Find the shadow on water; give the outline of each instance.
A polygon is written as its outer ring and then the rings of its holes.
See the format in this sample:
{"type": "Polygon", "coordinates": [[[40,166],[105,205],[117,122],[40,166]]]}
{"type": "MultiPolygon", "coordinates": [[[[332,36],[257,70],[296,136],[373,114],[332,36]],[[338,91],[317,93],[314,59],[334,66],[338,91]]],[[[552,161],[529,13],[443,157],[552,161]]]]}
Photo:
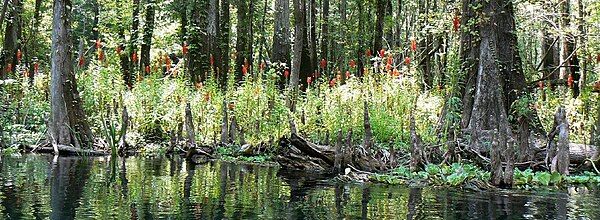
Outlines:
{"type": "Polygon", "coordinates": [[[52,157],[36,155],[27,155],[17,158],[1,158],[0,163],[0,219],[211,219],[600,219],[600,205],[597,201],[600,193],[595,187],[570,188],[565,190],[543,191],[492,191],[478,192],[444,188],[413,188],[372,184],[351,184],[332,181],[331,176],[309,174],[269,167],[219,162],[211,162],[199,165],[186,163],[180,157],[146,158],[97,158],[89,159],[70,157],[52,157]]]}

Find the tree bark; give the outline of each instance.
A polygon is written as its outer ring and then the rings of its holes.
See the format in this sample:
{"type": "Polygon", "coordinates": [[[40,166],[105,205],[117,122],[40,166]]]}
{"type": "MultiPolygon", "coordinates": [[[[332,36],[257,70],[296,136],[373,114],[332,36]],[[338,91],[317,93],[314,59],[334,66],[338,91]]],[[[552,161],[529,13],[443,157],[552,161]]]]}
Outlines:
{"type": "Polygon", "coordinates": [[[563,0],[559,2],[560,8],[560,20],[559,24],[561,41],[560,48],[560,52],[559,56],[560,58],[560,70],[559,79],[567,79],[572,72],[570,66],[573,65],[571,58],[569,58],[573,50],[573,36],[569,29],[570,27],[570,0],[563,0]]]}
{"type": "Polygon", "coordinates": [[[236,51],[235,76],[236,82],[242,81],[244,75],[243,70],[243,66],[247,65],[246,72],[247,70],[247,74],[251,73],[253,57],[252,54],[252,27],[253,23],[252,14],[252,9],[253,1],[238,0],[237,7],[237,17],[238,21],[237,28],[236,51]]]}
{"type": "Polygon", "coordinates": [[[154,0],[147,0],[146,3],[145,21],[144,23],[143,36],[140,55],[141,70],[140,71],[144,72],[145,68],[150,66],[150,51],[152,42],[152,38],[154,30],[155,17],[154,0]]]}
{"type": "Polygon", "coordinates": [[[379,51],[384,47],[382,46],[383,32],[384,24],[386,0],[376,0],[376,20],[374,36],[373,51],[379,51]]]}
{"type": "MultiPolygon", "coordinates": [[[[82,101],[77,90],[77,85],[72,63],[72,52],[70,16],[71,0],[55,0],[53,6],[52,56],[51,73],[51,117],[48,131],[52,140],[49,141],[55,146],[62,145],[73,146],[79,148],[92,146],[93,136],[85,115],[81,106],[82,101]]],[[[59,153],[59,149],[55,147],[55,153],[59,153]]]]}
{"type": "MultiPolygon", "coordinates": [[[[329,0],[322,0],[322,11],[321,15],[322,19],[321,24],[321,49],[320,53],[321,55],[320,59],[325,59],[326,61],[330,60],[329,53],[329,39],[330,41],[329,34],[329,13],[330,5],[329,0]]],[[[325,74],[326,70],[324,70],[323,74],[325,74]]]]}
{"type": "Polygon", "coordinates": [[[4,77],[10,72],[14,72],[18,63],[17,61],[16,54],[20,47],[20,43],[22,35],[22,23],[21,16],[23,4],[20,0],[10,0],[10,7],[9,16],[7,21],[7,25],[4,34],[4,41],[2,51],[0,58],[1,71],[0,77],[4,77]]]}
{"type": "Polygon", "coordinates": [[[208,0],[195,0],[194,3],[189,5],[191,8],[189,16],[190,28],[188,32],[189,47],[188,68],[191,77],[191,81],[195,84],[197,84],[204,81],[209,71],[209,53],[208,36],[206,29],[208,22],[208,17],[207,19],[209,5],[208,0]]]}
{"type": "Polygon", "coordinates": [[[290,15],[289,0],[277,0],[275,3],[275,12],[273,44],[271,58],[272,63],[283,63],[284,67],[279,67],[280,74],[278,81],[280,88],[283,88],[286,82],[286,79],[282,71],[284,71],[289,68],[291,59],[290,54],[291,49],[290,34],[290,15]]]}
{"type": "Polygon", "coordinates": [[[140,4],[140,0],[133,0],[132,23],[128,54],[130,59],[128,77],[129,80],[128,85],[133,85],[133,80],[135,76],[138,72],[139,64],[137,58],[138,43],[139,32],[139,28],[140,20],[139,22],[140,4]]]}
{"type": "Polygon", "coordinates": [[[229,72],[230,64],[230,45],[229,41],[230,35],[230,5],[229,0],[221,0],[221,6],[219,20],[219,29],[220,27],[219,36],[220,54],[219,79],[221,86],[225,91],[227,82],[227,76],[229,72]]]}

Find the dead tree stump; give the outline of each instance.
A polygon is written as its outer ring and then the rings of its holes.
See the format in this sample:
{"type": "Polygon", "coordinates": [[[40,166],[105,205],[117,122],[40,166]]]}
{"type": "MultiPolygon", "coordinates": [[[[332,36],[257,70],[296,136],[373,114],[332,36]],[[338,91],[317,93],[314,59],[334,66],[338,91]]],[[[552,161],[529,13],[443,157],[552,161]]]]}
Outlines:
{"type": "Polygon", "coordinates": [[[554,117],[554,124],[548,136],[548,145],[547,150],[546,163],[550,162],[550,166],[551,172],[557,172],[565,175],[569,175],[569,166],[570,162],[569,153],[569,126],[568,122],[566,118],[566,112],[565,108],[561,106],[558,109],[554,117]],[[558,134],[558,139],[555,143],[554,139],[558,134]]]}

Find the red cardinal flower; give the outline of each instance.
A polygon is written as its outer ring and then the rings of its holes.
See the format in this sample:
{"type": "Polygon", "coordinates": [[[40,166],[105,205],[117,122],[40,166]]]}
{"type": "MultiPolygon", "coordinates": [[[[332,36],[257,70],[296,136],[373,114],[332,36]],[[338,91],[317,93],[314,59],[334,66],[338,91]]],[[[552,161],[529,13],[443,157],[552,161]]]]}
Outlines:
{"type": "Polygon", "coordinates": [[[12,64],[8,63],[10,64],[7,65],[6,72],[12,72],[13,69],[12,64]]]}
{"type": "Polygon", "coordinates": [[[568,87],[573,88],[574,82],[573,75],[571,74],[569,74],[567,81],[567,83],[568,87]]]}
{"type": "Polygon", "coordinates": [[[346,71],[345,76],[346,74],[346,79],[349,79],[351,76],[350,71],[346,71]]]}
{"type": "Polygon", "coordinates": [[[145,70],[145,71],[148,75],[151,71],[151,69],[149,65],[146,65],[145,70]]]}
{"type": "Polygon", "coordinates": [[[18,49],[16,55],[18,63],[19,62],[21,62],[22,57],[22,53],[20,49],[18,49]]]}
{"type": "Polygon", "coordinates": [[[120,45],[118,45],[116,49],[117,54],[120,55],[121,55],[122,50],[122,46],[120,45]]]}
{"type": "Polygon", "coordinates": [[[204,94],[204,101],[206,102],[210,101],[211,95],[211,94],[207,92],[207,93],[204,94]]]}
{"type": "Polygon", "coordinates": [[[214,66],[215,60],[213,54],[210,54],[210,56],[209,61],[211,66],[214,66]]]}
{"type": "Polygon", "coordinates": [[[367,49],[365,54],[366,54],[367,57],[371,57],[372,55],[372,53],[370,49],[367,49]]]}
{"type": "Polygon", "coordinates": [[[337,82],[335,78],[333,78],[329,83],[330,87],[334,87],[335,86],[337,82]]]}
{"type": "Polygon", "coordinates": [[[85,58],[82,56],[79,57],[78,65],[79,67],[83,67],[85,63],[85,58]]]}
{"type": "Polygon", "coordinates": [[[104,54],[102,49],[100,47],[98,50],[98,59],[99,61],[103,61],[104,59],[104,54]]]}
{"type": "Polygon", "coordinates": [[[379,55],[382,59],[385,55],[385,49],[381,49],[379,53],[379,55]]]}
{"type": "Polygon", "coordinates": [[[261,71],[261,72],[265,70],[266,66],[266,64],[263,60],[263,63],[262,61],[259,67],[261,71]]]}
{"type": "Polygon", "coordinates": [[[543,81],[539,81],[538,84],[539,89],[542,90],[544,89],[544,82],[543,81]]]}
{"type": "Polygon", "coordinates": [[[321,69],[325,69],[327,65],[327,63],[326,59],[322,59],[320,62],[320,65],[321,69]]]}
{"type": "Polygon", "coordinates": [[[189,46],[188,46],[187,42],[184,42],[182,47],[182,51],[183,55],[187,55],[189,50],[189,46]]]}
{"type": "Polygon", "coordinates": [[[96,50],[97,49],[98,49],[102,47],[102,43],[100,39],[97,39],[95,43],[96,50]]]}
{"type": "Polygon", "coordinates": [[[411,51],[415,52],[417,49],[417,43],[415,38],[411,38],[410,41],[410,45],[411,51]]]}
{"type": "Polygon", "coordinates": [[[37,63],[34,63],[34,75],[37,75],[39,72],[39,63],[35,62],[37,63]]]}
{"type": "Polygon", "coordinates": [[[307,77],[307,81],[308,85],[311,85],[312,83],[312,77],[307,77]]]}
{"type": "Polygon", "coordinates": [[[166,67],[166,71],[169,72],[170,72],[171,66],[171,59],[166,55],[165,54],[166,67]]]}
{"type": "Polygon", "coordinates": [[[387,60],[387,64],[392,64],[393,63],[393,59],[390,55],[387,60]]]}
{"type": "Polygon", "coordinates": [[[391,63],[387,63],[386,66],[386,71],[390,71],[392,67],[391,63]]]}
{"type": "Polygon", "coordinates": [[[349,62],[349,66],[352,68],[356,68],[356,62],[354,60],[350,60],[349,62]]]}
{"type": "Polygon", "coordinates": [[[411,58],[409,57],[405,57],[404,62],[406,65],[410,65],[411,61],[411,58]]]}
{"type": "Polygon", "coordinates": [[[392,73],[392,75],[398,77],[396,76],[400,76],[400,73],[395,67],[392,73]]]}
{"type": "Polygon", "coordinates": [[[289,77],[290,73],[288,69],[285,69],[284,72],[284,77],[287,79],[289,77]]]}
{"type": "Polygon", "coordinates": [[[242,72],[244,76],[246,76],[248,71],[247,66],[246,65],[242,65],[242,72]]]}
{"type": "Polygon", "coordinates": [[[458,15],[455,15],[453,19],[453,28],[455,32],[458,32],[460,25],[460,19],[458,15]]]}
{"type": "Polygon", "coordinates": [[[132,54],[132,61],[135,63],[137,63],[138,59],[137,53],[134,51],[132,54]]]}

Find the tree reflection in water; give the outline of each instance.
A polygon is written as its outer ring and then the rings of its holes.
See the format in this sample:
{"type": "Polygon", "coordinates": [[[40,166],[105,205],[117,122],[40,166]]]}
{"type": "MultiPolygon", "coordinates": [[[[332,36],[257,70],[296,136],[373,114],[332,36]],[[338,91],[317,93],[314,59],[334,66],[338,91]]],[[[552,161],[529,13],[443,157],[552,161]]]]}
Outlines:
{"type": "Polygon", "coordinates": [[[560,190],[532,191],[506,190],[472,191],[459,189],[426,187],[422,188],[332,181],[331,176],[310,174],[297,171],[280,170],[275,167],[267,167],[221,162],[211,162],[204,164],[189,164],[177,157],[169,158],[93,158],[53,157],[34,155],[27,155],[17,158],[3,158],[0,163],[0,204],[1,218],[8,219],[138,219],[158,218],[183,219],[434,219],[600,219],[600,204],[596,202],[600,192],[595,188],[572,188],[567,191],[560,190]]]}

